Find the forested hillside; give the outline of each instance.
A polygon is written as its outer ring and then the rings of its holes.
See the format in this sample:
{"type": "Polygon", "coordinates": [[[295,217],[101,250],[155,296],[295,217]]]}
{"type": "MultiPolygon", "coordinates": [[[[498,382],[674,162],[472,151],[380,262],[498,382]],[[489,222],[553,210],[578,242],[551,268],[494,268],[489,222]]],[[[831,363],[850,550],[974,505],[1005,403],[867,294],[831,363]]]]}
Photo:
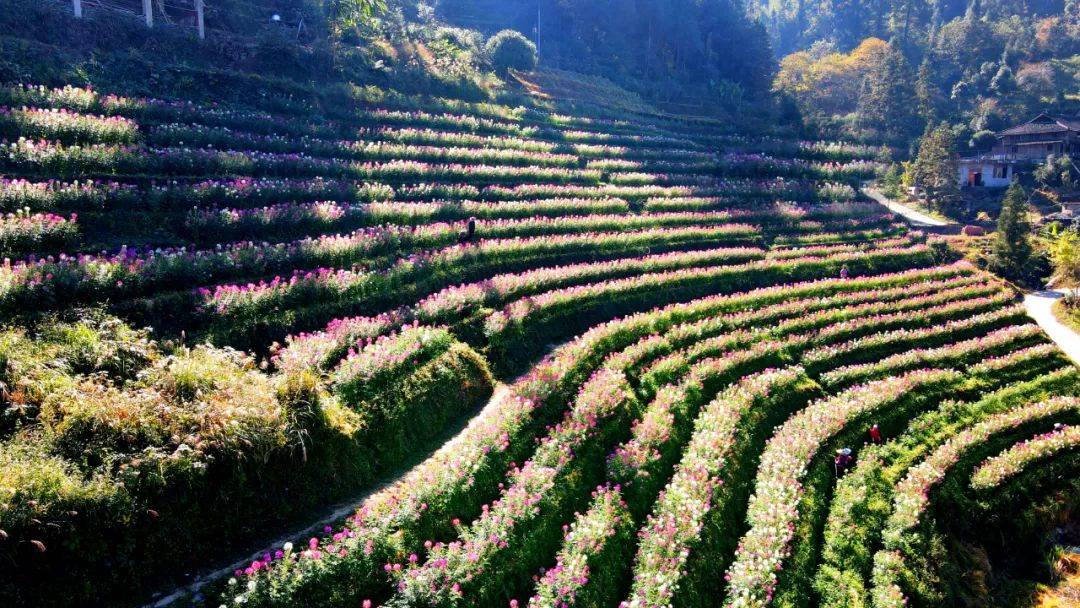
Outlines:
{"type": "Polygon", "coordinates": [[[942,1],[884,0],[842,2],[799,0],[795,2],[770,2],[759,7],[782,59],[776,89],[796,102],[806,120],[840,129],[854,136],[887,138],[904,144],[923,132],[924,127],[946,121],[957,127],[956,140],[964,148],[975,136],[974,148],[986,144],[984,132],[998,130],[1041,111],[1074,111],[1080,64],[1080,4],[1072,0],[1025,1],[1003,0],[942,1]]]}
{"type": "Polygon", "coordinates": [[[736,103],[745,96],[758,97],[768,89],[774,71],[772,53],[764,29],[749,17],[742,1],[646,0],[631,2],[615,0],[573,0],[556,2],[531,0],[442,0],[437,3],[437,13],[452,22],[491,31],[510,27],[525,32],[540,42],[540,60],[547,66],[601,75],[628,86],[652,99],[691,101],[698,104],[736,103]]]}

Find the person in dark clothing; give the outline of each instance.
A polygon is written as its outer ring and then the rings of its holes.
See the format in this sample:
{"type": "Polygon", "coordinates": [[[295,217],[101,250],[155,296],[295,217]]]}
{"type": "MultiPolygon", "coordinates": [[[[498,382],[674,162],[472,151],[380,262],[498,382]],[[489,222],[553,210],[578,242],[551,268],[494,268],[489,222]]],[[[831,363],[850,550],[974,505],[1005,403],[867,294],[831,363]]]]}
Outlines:
{"type": "Polygon", "coordinates": [[[467,222],[465,231],[460,233],[459,234],[458,242],[462,244],[474,241],[476,234],[476,217],[470,217],[467,222]]]}

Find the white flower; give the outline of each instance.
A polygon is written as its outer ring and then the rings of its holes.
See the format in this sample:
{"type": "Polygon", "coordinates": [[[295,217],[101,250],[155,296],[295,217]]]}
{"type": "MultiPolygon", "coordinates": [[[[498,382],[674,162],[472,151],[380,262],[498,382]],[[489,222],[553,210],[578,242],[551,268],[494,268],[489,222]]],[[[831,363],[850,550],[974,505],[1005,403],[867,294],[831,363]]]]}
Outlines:
{"type": "Polygon", "coordinates": [[[283,549],[285,552],[289,552],[293,549],[293,545],[294,546],[292,542],[287,542],[283,545],[283,549]]]}
{"type": "Polygon", "coordinates": [[[257,586],[257,582],[254,580],[249,580],[247,584],[247,587],[249,591],[253,591],[255,590],[257,586]]]}
{"type": "Polygon", "coordinates": [[[228,585],[233,586],[237,584],[237,579],[234,577],[233,577],[228,580],[228,585]]]}

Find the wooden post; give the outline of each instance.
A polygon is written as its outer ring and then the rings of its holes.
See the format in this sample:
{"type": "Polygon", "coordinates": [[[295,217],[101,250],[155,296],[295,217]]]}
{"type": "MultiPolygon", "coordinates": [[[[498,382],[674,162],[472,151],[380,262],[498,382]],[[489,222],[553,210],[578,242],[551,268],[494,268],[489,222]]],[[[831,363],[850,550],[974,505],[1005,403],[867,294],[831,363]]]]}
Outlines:
{"type": "Polygon", "coordinates": [[[153,17],[152,0],[143,0],[143,10],[145,18],[145,22],[147,27],[153,27],[153,17]]]}
{"type": "Polygon", "coordinates": [[[83,18],[82,0],[73,0],[73,4],[74,14],[76,18],[83,18]]]}
{"type": "Polygon", "coordinates": [[[205,0],[194,0],[197,24],[198,36],[201,40],[205,40],[204,2],[205,0]]]}

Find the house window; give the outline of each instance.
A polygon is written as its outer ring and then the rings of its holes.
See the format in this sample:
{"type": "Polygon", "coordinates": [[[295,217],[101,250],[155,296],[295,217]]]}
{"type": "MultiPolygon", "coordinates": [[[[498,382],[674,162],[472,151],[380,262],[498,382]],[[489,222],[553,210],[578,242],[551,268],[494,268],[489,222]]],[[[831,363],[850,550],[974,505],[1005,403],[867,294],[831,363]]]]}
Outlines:
{"type": "Polygon", "coordinates": [[[1052,152],[1053,150],[1053,144],[1048,144],[1046,145],[1046,149],[1048,152],[1052,152]]]}
{"type": "Polygon", "coordinates": [[[1013,145],[1012,147],[1011,145],[1011,152],[1015,154],[1016,153],[1018,152],[1018,147],[1017,145],[1013,145]]]}
{"type": "Polygon", "coordinates": [[[993,177],[996,179],[1003,179],[1007,178],[1008,170],[1008,166],[994,166],[993,173],[993,177]]]}

